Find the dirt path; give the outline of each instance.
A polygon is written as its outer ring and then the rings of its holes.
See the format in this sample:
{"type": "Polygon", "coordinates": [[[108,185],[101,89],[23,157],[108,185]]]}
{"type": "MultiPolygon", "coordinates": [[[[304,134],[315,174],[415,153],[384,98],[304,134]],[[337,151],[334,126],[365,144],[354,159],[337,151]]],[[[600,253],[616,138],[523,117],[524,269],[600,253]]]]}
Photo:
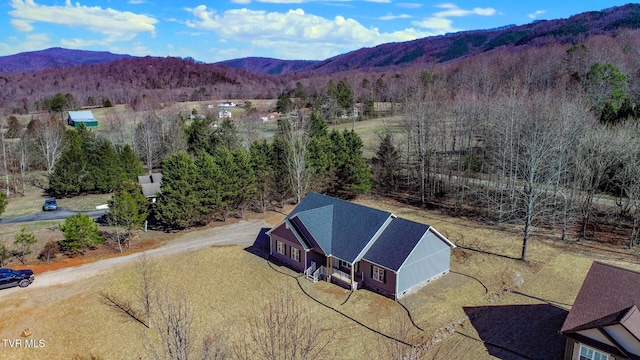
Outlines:
{"type": "MultiPolygon", "coordinates": [[[[270,224],[263,220],[243,220],[233,224],[194,231],[182,234],[167,244],[160,247],[133,254],[111,258],[73,267],[36,274],[36,281],[26,289],[17,288],[7,289],[0,291],[0,301],[7,300],[15,296],[21,297],[36,290],[57,285],[82,284],[84,280],[105,274],[112,271],[116,268],[134,262],[144,253],[151,258],[187,252],[218,245],[234,245],[249,246],[253,244],[262,228],[271,228],[270,224]]],[[[65,286],[66,297],[73,295],[75,289],[80,291],[87,286],[65,286]]]]}

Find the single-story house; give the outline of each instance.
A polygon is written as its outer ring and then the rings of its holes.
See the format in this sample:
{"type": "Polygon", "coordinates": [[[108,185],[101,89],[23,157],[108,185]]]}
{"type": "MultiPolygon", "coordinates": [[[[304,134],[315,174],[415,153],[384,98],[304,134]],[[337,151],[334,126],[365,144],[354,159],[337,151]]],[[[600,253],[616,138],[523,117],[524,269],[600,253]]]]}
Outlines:
{"type": "Polygon", "coordinates": [[[640,273],[619,267],[598,262],[594,262],[587,274],[580,290],[568,315],[560,331],[567,339],[564,360],[571,360],[607,360],[640,359],[640,312],[638,308],[640,301],[640,273]]]}
{"type": "Polygon", "coordinates": [[[153,173],[149,175],[138,176],[138,180],[140,185],[141,185],[143,194],[154,203],[157,197],[161,192],[161,182],[163,177],[162,173],[153,173]]]}
{"type": "Polygon", "coordinates": [[[67,122],[69,126],[78,127],[82,123],[87,127],[93,127],[98,126],[98,121],[93,115],[91,110],[83,110],[81,111],[68,111],[68,117],[67,122]]]}
{"type": "Polygon", "coordinates": [[[456,246],[431,226],[400,218],[391,213],[316,193],[309,193],[280,224],[267,232],[270,239],[270,255],[279,262],[301,273],[312,281],[327,280],[351,289],[367,288],[396,300],[449,272],[451,250],[456,246]]]}
{"type": "Polygon", "coordinates": [[[276,121],[279,117],[279,113],[275,112],[257,112],[253,115],[255,116],[262,122],[276,121]]]}
{"type": "Polygon", "coordinates": [[[218,118],[221,119],[226,119],[226,118],[230,119],[232,118],[232,114],[231,110],[227,109],[222,109],[222,107],[219,111],[218,118]]]}

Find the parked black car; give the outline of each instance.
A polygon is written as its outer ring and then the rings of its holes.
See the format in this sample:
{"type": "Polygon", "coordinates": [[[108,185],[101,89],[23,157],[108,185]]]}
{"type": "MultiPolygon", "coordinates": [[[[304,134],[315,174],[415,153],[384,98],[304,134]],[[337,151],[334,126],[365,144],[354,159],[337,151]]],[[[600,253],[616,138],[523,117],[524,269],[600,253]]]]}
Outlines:
{"type": "Polygon", "coordinates": [[[0,289],[8,288],[18,286],[23,288],[29,286],[34,280],[34,276],[33,271],[29,269],[19,270],[15,270],[7,268],[0,268],[0,289]]]}
{"type": "Polygon", "coordinates": [[[47,198],[44,203],[43,207],[43,211],[57,210],[57,202],[55,198],[47,198]]]}

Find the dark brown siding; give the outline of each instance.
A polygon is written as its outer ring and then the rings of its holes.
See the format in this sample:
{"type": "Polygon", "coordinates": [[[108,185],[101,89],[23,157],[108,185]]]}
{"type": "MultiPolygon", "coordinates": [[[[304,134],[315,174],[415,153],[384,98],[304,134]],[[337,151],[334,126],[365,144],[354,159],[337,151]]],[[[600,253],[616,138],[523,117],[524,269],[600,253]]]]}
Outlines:
{"type": "Polygon", "coordinates": [[[385,279],[384,283],[379,281],[372,278],[372,267],[375,265],[363,260],[360,262],[359,269],[359,273],[363,273],[363,287],[386,296],[391,297],[395,299],[396,274],[392,271],[385,269],[385,279]]]}
{"type": "Polygon", "coordinates": [[[308,263],[307,266],[311,266],[312,261],[316,262],[317,268],[320,268],[320,266],[326,266],[326,257],[322,254],[319,253],[315,251],[309,251],[307,254],[308,259],[308,263]]]}
{"type": "Polygon", "coordinates": [[[272,253],[271,255],[280,262],[299,272],[304,272],[305,268],[304,262],[305,256],[305,252],[302,246],[297,240],[292,232],[284,227],[284,223],[281,227],[271,232],[270,238],[272,253]],[[295,248],[299,250],[300,254],[300,258],[298,262],[291,258],[291,248],[295,248]],[[285,255],[278,253],[277,248],[277,242],[279,241],[285,244],[285,255]]]}

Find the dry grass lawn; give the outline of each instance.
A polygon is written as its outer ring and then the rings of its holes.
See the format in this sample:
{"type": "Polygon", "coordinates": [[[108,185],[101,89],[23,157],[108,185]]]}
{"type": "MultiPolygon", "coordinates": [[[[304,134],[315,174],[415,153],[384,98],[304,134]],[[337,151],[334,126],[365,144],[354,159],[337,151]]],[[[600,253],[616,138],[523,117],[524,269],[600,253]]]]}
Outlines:
{"type": "MultiPolygon", "coordinates": [[[[407,313],[400,304],[366,290],[357,291],[352,294],[338,286],[322,282],[314,284],[302,278],[296,279],[299,275],[285,268],[278,267],[238,246],[213,247],[203,251],[155,259],[153,263],[160,287],[188,295],[194,311],[194,337],[198,340],[208,334],[218,337],[223,332],[229,342],[245,331],[250,309],[260,306],[276,288],[289,288],[311,313],[315,325],[334,334],[331,357],[343,359],[380,358],[380,345],[390,341],[381,334],[429,345],[425,359],[559,358],[564,341],[557,332],[578,291],[591,262],[595,259],[639,270],[631,256],[602,252],[590,253],[578,244],[561,244],[554,240],[537,237],[531,243],[529,264],[518,261],[521,243],[518,232],[499,231],[470,220],[449,218],[433,211],[427,211],[379,199],[372,198],[360,200],[364,204],[392,211],[397,215],[430,224],[461,246],[454,251],[450,273],[401,300],[416,324],[407,334],[397,333],[395,325],[408,319],[407,313]]],[[[32,338],[45,340],[46,347],[34,349],[11,349],[0,347],[0,359],[68,359],[78,355],[109,359],[129,359],[149,356],[144,335],[152,332],[107,304],[103,295],[108,294],[139,309],[137,298],[139,272],[135,265],[112,269],[108,274],[71,288],[23,289],[0,308],[0,338],[15,340],[26,327],[33,330],[32,338]]],[[[283,214],[271,213],[265,219],[274,225],[283,218],[283,214]]]]}

